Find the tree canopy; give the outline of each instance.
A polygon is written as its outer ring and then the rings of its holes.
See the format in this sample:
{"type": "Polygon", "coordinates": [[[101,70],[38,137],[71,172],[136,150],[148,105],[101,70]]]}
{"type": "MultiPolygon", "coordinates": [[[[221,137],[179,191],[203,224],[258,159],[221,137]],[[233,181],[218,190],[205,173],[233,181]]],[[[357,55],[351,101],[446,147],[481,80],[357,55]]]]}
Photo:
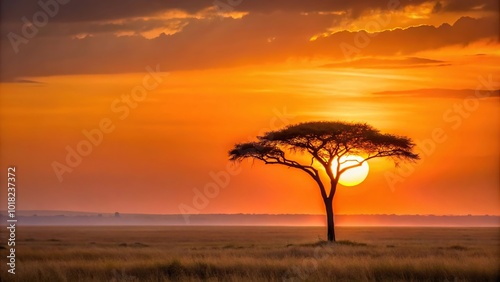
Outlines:
{"type": "Polygon", "coordinates": [[[359,166],[364,162],[374,158],[388,157],[394,160],[396,164],[403,160],[416,160],[420,157],[412,151],[415,145],[408,137],[382,133],[377,129],[365,123],[357,123],[337,121],[320,121],[316,122],[306,122],[289,126],[283,129],[269,132],[257,137],[258,141],[237,144],[229,153],[230,160],[239,161],[248,158],[252,158],[260,160],[267,164],[278,164],[300,169],[312,176],[315,180],[319,182],[319,173],[312,165],[314,161],[319,162],[324,168],[331,180],[337,182],[342,173],[351,168],[359,166]],[[311,154],[311,164],[303,164],[291,159],[287,156],[287,151],[311,154]],[[341,160],[342,156],[358,155],[363,157],[363,161],[341,160]],[[338,162],[337,171],[332,171],[332,165],[334,161],[338,162]],[[346,162],[353,162],[347,166],[346,162]]]}

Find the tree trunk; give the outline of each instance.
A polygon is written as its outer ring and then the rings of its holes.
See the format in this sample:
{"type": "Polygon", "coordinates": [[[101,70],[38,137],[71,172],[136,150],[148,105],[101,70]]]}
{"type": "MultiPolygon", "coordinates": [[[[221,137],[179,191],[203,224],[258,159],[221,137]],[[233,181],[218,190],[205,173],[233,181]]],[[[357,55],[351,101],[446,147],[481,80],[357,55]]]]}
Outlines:
{"type": "Polygon", "coordinates": [[[325,205],[327,217],[327,240],[330,242],[335,242],[335,238],[334,221],[333,202],[333,201],[329,199],[325,199],[325,205]]]}

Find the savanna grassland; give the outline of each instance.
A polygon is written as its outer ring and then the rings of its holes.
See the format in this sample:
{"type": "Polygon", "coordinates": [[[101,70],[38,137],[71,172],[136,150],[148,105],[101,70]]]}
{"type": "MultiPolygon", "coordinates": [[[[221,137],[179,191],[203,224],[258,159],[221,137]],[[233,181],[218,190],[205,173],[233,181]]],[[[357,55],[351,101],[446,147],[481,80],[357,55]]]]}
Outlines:
{"type": "Polygon", "coordinates": [[[431,228],[337,227],[338,244],[328,244],[323,241],[325,231],[323,227],[92,227],[21,227],[17,229],[16,275],[8,274],[5,259],[7,254],[6,245],[2,242],[0,275],[1,281],[38,281],[43,282],[72,281],[497,281],[500,276],[500,228],[431,228]]]}

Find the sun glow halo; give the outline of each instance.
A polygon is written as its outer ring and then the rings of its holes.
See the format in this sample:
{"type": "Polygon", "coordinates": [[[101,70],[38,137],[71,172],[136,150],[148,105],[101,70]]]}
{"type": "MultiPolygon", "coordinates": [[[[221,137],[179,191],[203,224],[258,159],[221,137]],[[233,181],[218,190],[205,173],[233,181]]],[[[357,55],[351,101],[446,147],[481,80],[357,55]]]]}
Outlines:
{"type": "MultiPolygon", "coordinates": [[[[369,172],[369,166],[367,162],[363,162],[362,166],[352,168],[346,171],[340,176],[339,183],[344,186],[355,186],[363,182],[366,178],[369,172]]],[[[359,162],[363,161],[363,157],[355,155],[350,155],[348,156],[342,156],[340,159],[340,169],[357,164],[359,162]]],[[[335,159],[332,164],[332,168],[335,176],[337,167],[337,162],[335,159]]]]}

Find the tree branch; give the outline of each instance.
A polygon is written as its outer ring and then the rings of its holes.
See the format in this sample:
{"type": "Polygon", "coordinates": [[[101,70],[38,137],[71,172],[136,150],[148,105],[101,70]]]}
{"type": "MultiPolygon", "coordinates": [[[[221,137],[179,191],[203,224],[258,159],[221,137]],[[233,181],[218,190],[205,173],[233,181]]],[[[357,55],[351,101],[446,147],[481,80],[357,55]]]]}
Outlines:
{"type": "Polygon", "coordinates": [[[312,177],[314,181],[318,184],[322,196],[325,200],[327,197],[325,188],[320,178],[318,170],[311,166],[303,165],[295,161],[286,159],[282,153],[281,158],[276,157],[267,155],[256,158],[262,160],[266,164],[279,164],[294,168],[299,169],[305,172],[312,177]]]}
{"type": "MultiPolygon", "coordinates": [[[[344,168],[338,172],[340,175],[346,171],[353,168],[361,166],[363,163],[369,160],[374,158],[385,157],[396,156],[400,156],[402,152],[398,149],[392,149],[394,150],[383,151],[377,152],[375,155],[369,156],[362,161],[352,160],[350,161],[354,161],[358,162],[357,164],[349,166],[344,168]]],[[[338,166],[339,168],[340,166],[340,162],[338,166]]],[[[346,161],[341,164],[348,162],[346,161]]]]}

